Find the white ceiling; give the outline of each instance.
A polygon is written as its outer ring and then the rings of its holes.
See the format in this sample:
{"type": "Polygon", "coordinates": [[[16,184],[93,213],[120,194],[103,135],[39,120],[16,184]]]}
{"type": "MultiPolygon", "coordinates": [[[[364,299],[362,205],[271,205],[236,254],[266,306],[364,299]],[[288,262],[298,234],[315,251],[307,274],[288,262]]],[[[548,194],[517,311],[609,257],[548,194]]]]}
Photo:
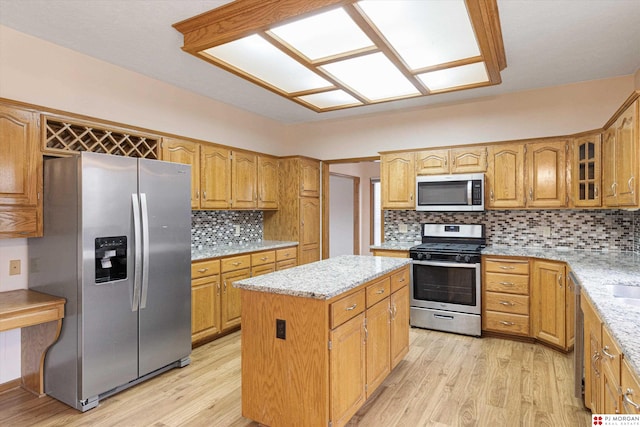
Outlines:
{"type": "Polygon", "coordinates": [[[640,68],[640,0],[498,0],[500,17],[508,67],[502,71],[502,85],[323,113],[316,113],[211,65],[182,51],[182,35],[170,25],[229,2],[225,0],[0,0],[0,24],[4,25],[114,64],[284,123],[306,122],[446,103],[459,102],[473,98],[632,74],[640,68]]]}

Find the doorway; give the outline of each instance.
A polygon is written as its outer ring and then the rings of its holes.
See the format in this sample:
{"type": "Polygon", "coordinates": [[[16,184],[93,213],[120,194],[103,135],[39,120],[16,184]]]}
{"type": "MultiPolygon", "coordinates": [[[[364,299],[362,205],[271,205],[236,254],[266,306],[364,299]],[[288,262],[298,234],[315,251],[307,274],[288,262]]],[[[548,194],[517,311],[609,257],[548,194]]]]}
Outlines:
{"type": "Polygon", "coordinates": [[[360,177],[342,174],[330,173],[330,206],[329,211],[330,215],[329,219],[330,233],[329,257],[333,257],[341,255],[358,255],[360,251],[359,226],[360,222],[359,217],[359,198],[360,177]]]}

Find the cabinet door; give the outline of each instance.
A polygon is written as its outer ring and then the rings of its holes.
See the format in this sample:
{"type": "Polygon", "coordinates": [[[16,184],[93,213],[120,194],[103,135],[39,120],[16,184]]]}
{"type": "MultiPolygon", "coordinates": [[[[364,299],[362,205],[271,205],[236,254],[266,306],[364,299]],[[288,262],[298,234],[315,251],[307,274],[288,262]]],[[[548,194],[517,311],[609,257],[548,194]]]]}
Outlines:
{"type": "Polygon", "coordinates": [[[279,200],[279,166],[277,158],[259,155],[258,160],[258,209],[277,209],[279,200]]]}
{"type": "Polygon", "coordinates": [[[638,101],[636,101],[620,116],[615,125],[616,129],[615,177],[618,206],[638,206],[638,181],[636,178],[638,167],[639,148],[636,122],[638,101]]]}
{"type": "Polygon", "coordinates": [[[581,307],[584,317],[584,326],[583,330],[584,338],[584,365],[585,379],[584,383],[585,389],[585,405],[594,413],[601,413],[601,375],[600,360],[601,362],[602,322],[583,293],[581,296],[581,307]]]}
{"type": "Polygon", "coordinates": [[[409,348],[409,315],[410,311],[409,286],[404,286],[391,295],[391,321],[390,342],[391,364],[391,369],[394,369],[407,353],[409,348]]]}
{"type": "Polygon", "coordinates": [[[39,128],[36,113],[25,110],[0,106],[0,238],[25,237],[37,237],[42,235],[42,206],[38,196],[42,188],[42,157],[38,148],[38,133],[39,128]]]}
{"type": "Polygon", "coordinates": [[[381,155],[381,196],[383,209],[415,209],[415,204],[414,195],[416,184],[415,161],[415,157],[414,153],[394,153],[381,155]]]}
{"type": "Polygon", "coordinates": [[[299,159],[300,187],[300,191],[299,195],[303,197],[320,197],[320,165],[319,161],[302,158],[299,159]]]}
{"type": "Polygon", "coordinates": [[[236,151],[233,152],[232,167],[232,208],[256,208],[257,204],[257,158],[255,154],[236,151]]]}
{"type": "Polygon", "coordinates": [[[561,263],[535,260],[533,266],[532,291],[532,306],[531,313],[534,337],[562,348],[566,347],[565,326],[565,265],[561,263]]]}
{"type": "Polygon", "coordinates": [[[622,402],[623,413],[628,414],[640,414],[640,382],[629,366],[627,361],[623,359],[621,369],[621,376],[622,402]]]}
{"type": "Polygon", "coordinates": [[[241,319],[241,293],[240,289],[232,287],[232,283],[239,280],[245,279],[250,277],[250,270],[247,268],[222,274],[222,282],[221,309],[222,323],[221,327],[223,331],[236,326],[240,325],[241,319]]]}
{"type": "Polygon", "coordinates": [[[568,276],[568,266],[567,268],[565,294],[565,316],[566,324],[565,328],[566,332],[566,348],[569,349],[573,347],[575,343],[575,312],[576,308],[575,291],[575,284],[568,276]]]}
{"type": "Polygon", "coordinates": [[[333,426],[344,426],[364,403],[366,399],[365,395],[366,375],[365,360],[366,362],[365,345],[364,312],[355,317],[330,332],[331,347],[330,352],[330,419],[333,426]]]}
{"type": "Polygon", "coordinates": [[[487,169],[487,147],[467,147],[463,148],[454,148],[450,149],[451,173],[476,173],[485,172],[487,169]]]}
{"type": "Polygon", "coordinates": [[[531,143],[526,145],[526,162],[528,174],[527,190],[527,207],[565,207],[567,203],[566,180],[566,172],[567,168],[566,159],[566,154],[568,150],[568,141],[564,141],[531,143]]]}
{"type": "Polygon", "coordinates": [[[230,207],[231,195],[231,154],[230,150],[213,146],[201,145],[201,195],[200,208],[213,208],[224,209],[230,207]]]}
{"type": "Polygon", "coordinates": [[[501,144],[489,147],[488,153],[489,157],[489,164],[486,177],[486,185],[488,194],[487,207],[496,209],[524,207],[524,144],[501,144]]]}
{"type": "Polygon", "coordinates": [[[162,144],[162,160],[171,162],[191,165],[191,205],[192,209],[196,209],[200,208],[200,144],[193,142],[180,140],[171,138],[164,138],[162,144]]]}
{"type": "Polygon", "coordinates": [[[601,134],[595,134],[575,139],[573,143],[572,158],[572,177],[571,181],[572,185],[572,198],[574,206],[579,207],[599,207],[601,203],[601,134]]]}
{"type": "Polygon", "coordinates": [[[367,380],[366,395],[368,399],[389,374],[391,365],[390,356],[390,299],[387,297],[366,310],[366,376],[367,380]]]}
{"type": "Polygon", "coordinates": [[[447,174],[450,172],[449,155],[449,149],[443,150],[425,150],[416,153],[416,173],[419,175],[428,175],[447,174]]]}
{"type": "Polygon", "coordinates": [[[603,133],[602,149],[603,169],[602,186],[603,200],[603,204],[610,207],[617,205],[616,194],[616,131],[615,126],[612,126],[603,133]]]}
{"type": "Polygon", "coordinates": [[[320,210],[319,199],[315,198],[301,198],[299,202],[300,210],[300,232],[298,249],[299,253],[298,259],[300,265],[319,260],[320,236],[320,210]]]}
{"type": "Polygon", "coordinates": [[[219,275],[214,275],[201,279],[197,279],[192,282],[192,342],[199,341],[221,333],[220,293],[221,291],[219,275]]]}

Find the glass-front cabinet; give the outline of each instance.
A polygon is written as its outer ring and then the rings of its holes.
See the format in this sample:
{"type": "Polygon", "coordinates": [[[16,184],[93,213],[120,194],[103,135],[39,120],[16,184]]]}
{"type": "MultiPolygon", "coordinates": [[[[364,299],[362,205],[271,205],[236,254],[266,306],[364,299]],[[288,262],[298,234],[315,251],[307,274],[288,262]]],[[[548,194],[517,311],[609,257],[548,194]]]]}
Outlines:
{"type": "Polygon", "coordinates": [[[572,180],[572,195],[574,207],[597,207],[601,206],[601,135],[598,133],[579,137],[574,139],[573,151],[572,180]]]}

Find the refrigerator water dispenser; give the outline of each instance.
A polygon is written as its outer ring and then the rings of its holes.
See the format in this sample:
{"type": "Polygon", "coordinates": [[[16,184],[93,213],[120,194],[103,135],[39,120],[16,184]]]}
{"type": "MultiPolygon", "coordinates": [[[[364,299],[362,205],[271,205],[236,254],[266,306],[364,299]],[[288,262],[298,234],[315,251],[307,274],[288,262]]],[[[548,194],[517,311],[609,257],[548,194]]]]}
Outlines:
{"type": "Polygon", "coordinates": [[[118,236],[116,237],[100,237],[95,239],[95,283],[99,284],[111,282],[127,278],[127,236],[118,236]]]}

